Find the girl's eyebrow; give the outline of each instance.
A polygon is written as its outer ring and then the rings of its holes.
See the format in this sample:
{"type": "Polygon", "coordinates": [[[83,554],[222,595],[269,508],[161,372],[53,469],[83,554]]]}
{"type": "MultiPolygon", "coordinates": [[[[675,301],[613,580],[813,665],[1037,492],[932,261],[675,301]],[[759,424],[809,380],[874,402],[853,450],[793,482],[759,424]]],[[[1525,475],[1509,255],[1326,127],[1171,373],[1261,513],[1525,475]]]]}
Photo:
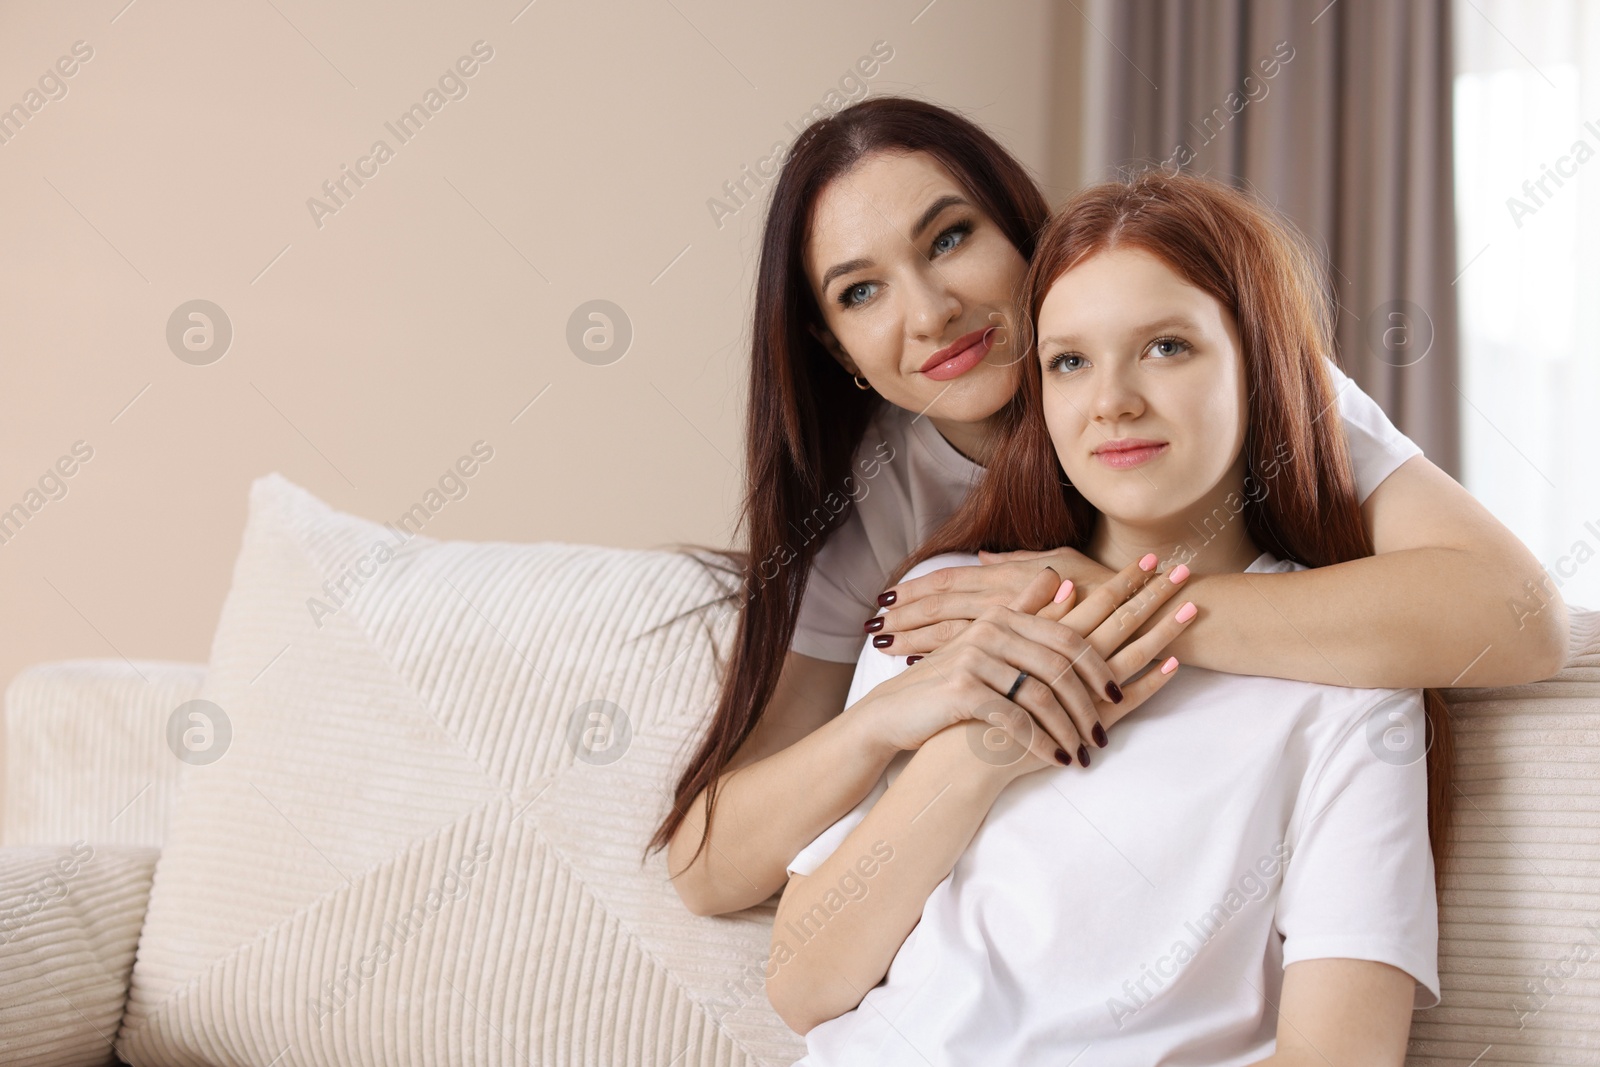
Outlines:
{"type": "MultiPolygon", "coordinates": [[[[1193,333],[1203,332],[1198,324],[1189,318],[1182,316],[1166,316],[1127,329],[1126,333],[1131,336],[1145,336],[1164,331],[1179,331],[1193,333]]],[[[1070,335],[1053,335],[1041,338],[1037,344],[1041,347],[1048,345],[1058,345],[1066,348],[1078,342],[1078,337],[1070,335]]]]}

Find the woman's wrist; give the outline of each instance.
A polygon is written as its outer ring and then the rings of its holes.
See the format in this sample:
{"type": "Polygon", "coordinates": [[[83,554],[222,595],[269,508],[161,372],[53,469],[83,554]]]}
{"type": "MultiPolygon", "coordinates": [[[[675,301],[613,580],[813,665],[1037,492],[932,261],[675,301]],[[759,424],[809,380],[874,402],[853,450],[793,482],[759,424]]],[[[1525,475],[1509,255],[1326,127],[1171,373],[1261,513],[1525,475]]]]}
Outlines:
{"type": "MultiPolygon", "coordinates": [[[[986,745],[990,731],[997,729],[993,724],[966,719],[937,731],[915,749],[917,759],[927,762],[936,760],[952,774],[967,779],[975,776],[1002,786],[1024,773],[1020,765],[1029,757],[1026,752],[996,753],[986,745]]],[[[851,738],[854,750],[863,753],[880,768],[885,768],[902,750],[876,726],[880,720],[870,694],[841,713],[841,726],[851,738]]]]}
{"type": "Polygon", "coordinates": [[[865,754],[867,758],[878,765],[881,773],[901,750],[880,727],[881,719],[871,693],[845,708],[839,715],[839,724],[849,738],[854,749],[865,754]]]}

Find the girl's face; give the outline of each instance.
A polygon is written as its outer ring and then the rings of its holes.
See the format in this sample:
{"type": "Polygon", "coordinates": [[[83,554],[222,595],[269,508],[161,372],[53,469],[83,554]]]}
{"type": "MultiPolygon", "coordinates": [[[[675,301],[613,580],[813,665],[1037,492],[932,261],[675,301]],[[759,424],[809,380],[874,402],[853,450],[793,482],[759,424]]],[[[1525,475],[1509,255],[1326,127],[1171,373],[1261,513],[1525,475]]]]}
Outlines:
{"type": "Polygon", "coordinates": [[[815,205],[803,263],[825,325],[815,332],[848,373],[862,375],[890,404],[928,415],[954,440],[948,424],[980,424],[995,414],[1015,393],[1019,372],[1006,329],[1010,295],[1025,274],[1027,263],[995,223],[973,203],[951,172],[925,152],[870,154],[820,192],[815,205]]]}
{"type": "Polygon", "coordinates": [[[1058,277],[1039,309],[1038,334],[1044,415],[1060,463],[1069,480],[1105,518],[1168,542],[1186,540],[1232,492],[1242,493],[1246,458],[1243,453],[1247,414],[1247,380],[1233,313],[1209,294],[1187,282],[1162,260],[1140,248],[1123,247],[1095,254],[1058,277]]]}

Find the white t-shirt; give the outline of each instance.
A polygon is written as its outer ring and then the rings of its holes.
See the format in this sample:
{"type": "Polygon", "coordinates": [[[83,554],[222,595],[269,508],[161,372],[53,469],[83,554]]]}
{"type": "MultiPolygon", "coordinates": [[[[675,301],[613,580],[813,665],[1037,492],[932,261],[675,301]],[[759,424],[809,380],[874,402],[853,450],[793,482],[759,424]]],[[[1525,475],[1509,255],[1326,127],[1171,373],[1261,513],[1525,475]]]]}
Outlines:
{"type": "MultiPolygon", "coordinates": [[[[884,402],[870,424],[856,454],[858,470],[875,472],[861,481],[853,511],[829,536],[815,555],[790,648],[797,653],[835,662],[854,662],[861,645],[863,623],[877,612],[876,597],[886,588],[892,569],[955,511],[985,470],[951,446],[928,419],[884,402]]],[[[1328,359],[1339,411],[1351,454],[1358,497],[1362,501],[1400,465],[1422,450],[1393,426],[1381,408],[1328,359]]]]}
{"type": "MultiPolygon", "coordinates": [[[[921,1067],[986,1063],[1086,1067],[1185,1064],[1231,1067],[1253,1063],[1273,1052],[1284,967],[1304,959],[1342,957],[1387,962],[1413,976],[1415,1009],[1438,1004],[1436,897],[1428,830],[1421,690],[1361,689],[1221,673],[1185,664],[1160,692],[1117,724],[1089,767],[1049,767],[1008,784],[948,876],[934,888],[885,976],[858,1007],[809,1031],[802,1067],[921,1067]]],[[[914,754],[901,752],[866,798],[793,859],[788,872],[810,876],[846,839],[914,754]]],[[[825,904],[830,914],[871,898],[871,877],[887,864],[885,843],[858,840],[846,847],[876,858],[825,904]]],[[[905,657],[884,655],[864,641],[847,705],[905,668],[905,657]]],[[[923,562],[910,573],[978,563],[975,554],[945,554],[923,562]]],[[[797,954],[815,930],[790,923],[775,933],[797,954]]],[[[1264,552],[1247,570],[1266,572],[1304,569],[1264,552]]]]}

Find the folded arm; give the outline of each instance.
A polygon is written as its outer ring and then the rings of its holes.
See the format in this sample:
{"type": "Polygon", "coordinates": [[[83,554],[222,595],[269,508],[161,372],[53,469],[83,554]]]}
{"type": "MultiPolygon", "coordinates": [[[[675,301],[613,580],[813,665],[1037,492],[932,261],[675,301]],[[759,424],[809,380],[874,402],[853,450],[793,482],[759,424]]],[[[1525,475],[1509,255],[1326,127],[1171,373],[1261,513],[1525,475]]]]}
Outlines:
{"type": "Polygon", "coordinates": [[[768,996],[778,1015],[800,1035],[858,1006],[868,991],[884,978],[895,955],[919,920],[928,897],[954,866],[1015,770],[985,763],[972,752],[970,737],[988,727],[970,720],[939,732],[920,747],[859,824],[810,876],[792,875],[780,902],[774,922],[768,996]]]}

